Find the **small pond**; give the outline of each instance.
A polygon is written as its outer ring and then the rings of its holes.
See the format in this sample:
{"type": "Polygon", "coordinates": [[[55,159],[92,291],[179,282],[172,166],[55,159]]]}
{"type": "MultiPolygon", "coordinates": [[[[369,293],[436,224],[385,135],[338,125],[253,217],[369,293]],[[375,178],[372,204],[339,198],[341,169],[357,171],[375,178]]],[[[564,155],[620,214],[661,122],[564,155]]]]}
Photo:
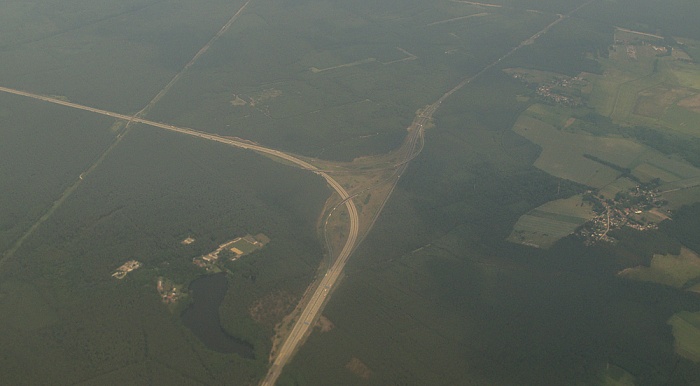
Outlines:
{"type": "Polygon", "coordinates": [[[231,336],[224,331],[220,322],[219,308],[227,292],[228,282],[224,273],[218,274],[203,276],[191,282],[189,288],[193,301],[191,305],[182,313],[181,317],[184,324],[211,350],[224,353],[235,353],[245,358],[251,359],[255,358],[253,347],[250,343],[231,336]]]}

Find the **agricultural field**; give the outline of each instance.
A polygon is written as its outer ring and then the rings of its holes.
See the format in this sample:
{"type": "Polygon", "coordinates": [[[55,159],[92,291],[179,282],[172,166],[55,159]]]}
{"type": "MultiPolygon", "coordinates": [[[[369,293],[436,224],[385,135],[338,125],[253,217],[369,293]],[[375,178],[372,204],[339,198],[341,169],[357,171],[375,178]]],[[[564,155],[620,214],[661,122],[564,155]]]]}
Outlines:
{"type": "Polygon", "coordinates": [[[695,284],[700,275],[700,257],[694,252],[686,248],[682,248],[679,255],[655,255],[652,259],[651,263],[649,267],[641,266],[632,268],[628,268],[620,272],[619,275],[628,279],[652,282],[671,286],[682,289],[687,289],[688,284],[695,284]]]}
{"type": "Polygon", "coordinates": [[[612,365],[612,366],[609,365],[607,369],[603,380],[602,385],[607,386],[634,386],[635,384],[633,376],[622,368],[617,366],[612,365]]]}
{"type": "Polygon", "coordinates": [[[518,243],[543,248],[548,248],[558,240],[571,234],[580,226],[592,219],[595,215],[589,202],[584,202],[580,194],[566,199],[561,199],[549,202],[528,212],[519,218],[508,240],[518,243]]]}
{"type": "MultiPolygon", "coordinates": [[[[618,29],[615,34],[615,42],[608,57],[600,60],[604,70],[602,75],[584,75],[593,85],[590,97],[590,106],[594,108],[602,115],[609,117],[616,123],[630,125],[642,125],[698,137],[700,133],[697,128],[700,123],[700,114],[697,110],[697,99],[700,94],[700,66],[685,53],[683,46],[671,47],[659,36],[632,32],[618,29]]],[[[698,43],[689,41],[693,46],[698,43]]]]}
{"type": "MultiPolygon", "coordinates": [[[[675,209],[700,200],[696,187],[700,184],[700,169],[680,156],[644,137],[636,138],[636,132],[624,128],[635,125],[642,125],[683,135],[694,135],[693,102],[700,91],[694,87],[693,79],[700,76],[700,68],[688,57],[676,52],[678,48],[668,46],[662,37],[619,28],[614,32],[614,42],[607,57],[598,58],[603,70],[601,75],[585,73],[572,77],[557,73],[525,68],[506,68],[504,72],[536,89],[537,103],[533,104],[520,117],[513,128],[515,132],[542,147],[542,152],[533,165],[554,176],[574,181],[593,188],[598,194],[609,199],[642,183],[658,182],[659,190],[667,205],[660,210],[675,209]],[[675,126],[665,125],[662,117],[672,117],[679,123],[675,126]]],[[[562,229],[560,238],[569,233],[565,229],[545,223],[540,216],[523,215],[513,232],[535,232],[529,237],[510,237],[527,244],[540,245],[534,241],[534,234],[552,234],[552,229],[562,229]]],[[[644,218],[659,222],[669,218],[664,214],[650,213],[644,218]]]]}
{"type": "Polygon", "coordinates": [[[672,326],[673,334],[675,341],[675,351],[681,356],[695,362],[700,362],[700,313],[681,312],[673,316],[668,323],[672,326]]]}
{"type": "Polygon", "coordinates": [[[613,182],[605,186],[598,190],[598,194],[608,199],[613,198],[620,192],[625,192],[635,188],[638,184],[637,182],[631,179],[626,177],[622,177],[617,179],[613,182]]]}
{"type": "Polygon", "coordinates": [[[667,191],[664,194],[664,198],[669,201],[669,207],[675,209],[679,209],[686,205],[691,205],[697,202],[700,195],[700,186],[693,187],[675,190],[667,191]]]}
{"type": "Polygon", "coordinates": [[[542,153],[535,162],[535,166],[550,174],[596,188],[601,188],[617,180],[623,174],[618,170],[584,156],[588,154],[623,168],[631,168],[650,152],[648,148],[632,140],[621,138],[595,136],[587,134],[566,131],[529,116],[527,112],[519,118],[514,127],[515,132],[542,147],[542,153]]]}
{"type": "MultiPolygon", "coordinates": [[[[542,147],[542,153],[535,163],[537,167],[553,175],[575,181],[602,190],[608,190],[610,194],[615,195],[609,187],[618,185],[617,181],[627,173],[641,182],[648,182],[656,179],[660,179],[662,191],[694,187],[699,183],[700,169],[680,158],[666,155],[632,139],[615,136],[592,135],[583,130],[578,130],[578,123],[567,126],[568,119],[564,120],[562,115],[555,112],[542,116],[541,111],[545,106],[534,105],[520,117],[513,129],[519,134],[542,147]],[[560,122],[559,127],[547,122],[560,122]]],[[[630,184],[621,184],[621,188],[630,184]]]]}

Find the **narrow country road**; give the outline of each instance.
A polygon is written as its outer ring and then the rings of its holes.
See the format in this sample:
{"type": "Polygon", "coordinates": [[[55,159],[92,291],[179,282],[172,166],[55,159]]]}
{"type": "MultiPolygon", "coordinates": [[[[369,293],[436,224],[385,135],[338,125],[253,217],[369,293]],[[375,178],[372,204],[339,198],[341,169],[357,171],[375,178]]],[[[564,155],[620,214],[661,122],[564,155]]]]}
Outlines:
{"type": "MultiPolygon", "coordinates": [[[[102,162],[130,131],[135,118],[142,118],[161,100],[180,79],[189,68],[194,65],[197,61],[212,45],[219,38],[227,31],[252,0],[247,0],[227,22],[193,57],[144,107],[126,120],[123,115],[69,103],[62,105],[88,111],[119,118],[127,121],[123,131],[114,140],[99,156],[96,161],[85,170],[79,176],[61,195],[42,216],[29,227],[14,243],[11,247],[0,256],[0,269],[4,264],[43,223],[50,218],[53,214],[78,188],[86,176],[98,167],[102,162]]],[[[38,95],[10,89],[4,87],[1,91],[34,98],[38,95]]],[[[52,98],[42,100],[55,103],[52,98]]]]}

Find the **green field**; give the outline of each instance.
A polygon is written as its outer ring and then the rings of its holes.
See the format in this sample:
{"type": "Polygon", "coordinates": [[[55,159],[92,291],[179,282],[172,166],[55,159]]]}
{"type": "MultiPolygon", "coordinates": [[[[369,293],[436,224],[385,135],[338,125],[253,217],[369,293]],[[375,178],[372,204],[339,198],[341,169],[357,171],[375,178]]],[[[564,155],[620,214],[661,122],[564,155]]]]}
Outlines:
{"type": "Polygon", "coordinates": [[[607,161],[624,168],[634,167],[634,164],[647,157],[650,150],[644,146],[628,139],[609,137],[602,137],[578,133],[567,132],[529,116],[527,112],[518,119],[514,127],[514,131],[542,147],[542,153],[535,162],[535,166],[557,177],[564,178],[597,188],[602,187],[611,183],[621,176],[620,172],[598,162],[584,157],[584,154],[589,154],[607,161]]]}
{"type": "MultiPolygon", "coordinates": [[[[608,57],[599,60],[604,70],[602,75],[586,74],[586,79],[591,81],[593,87],[590,96],[590,106],[596,109],[599,114],[610,118],[617,124],[646,126],[661,130],[669,130],[698,137],[700,133],[697,129],[697,125],[700,121],[700,114],[692,110],[695,102],[684,108],[684,101],[688,101],[700,93],[700,66],[696,63],[678,59],[676,55],[659,56],[659,49],[669,49],[664,42],[654,38],[650,39],[643,35],[635,35],[643,39],[643,44],[634,39],[627,44],[615,44],[608,57]]],[[[616,42],[629,41],[634,34],[616,31],[616,42]]]]}
{"type": "Polygon", "coordinates": [[[700,186],[693,187],[664,193],[664,198],[669,201],[669,206],[674,209],[678,209],[686,205],[690,205],[694,203],[698,202],[700,195],[700,186]]]}
{"type": "Polygon", "coordinates": [[[236,248],[241,251],[245,254],[249,254],[259,249],[259,247],[252,243],[244,239],[242,239],[237,241],[230,245],[230,247],[235,248],[236,248]]]}
{"type": "MultiPolygon", "coordinates": [[[[660,190],[670,194],[668,199],[674,208],[700,200],[692,188],[697,185],[700,174],[700,168],[687,162],[682,156],[691,156],[694,150],[681,155],[668,152],[668,147],[640,135],[641,141],[637,141],[629,132],[600,116],[596,118],[584,108],[572,108],[540,104],[534,104],[519,118],[514,127],[516,132],[542,147],[542,151],[534,165],[555,176],[572,180],[599,189],[601,194],[607,197],[612,197],[617,193],[634,186],[635,182],[624,176],[623,170],[629,170],[629,177],[641,182],[648,182],[657,179],[662,183],[660,190]],[[685,190],[681,193],[675,193],[680,189],[685,190]]],[[[516,70],[526,75],[527,82],[532,82],[533,71],[516,70]]],[[[534,80],[547,79],[543,73],[533,73],[540,77],[534,80]]],[[[601,93],[594,89],[591,99],[601,93]]],[[[691,161],[696,161],[692,156],[691,161]]]]}
{"type": "Polygon", "coordinates": [[[635,386],[634,377],[629,373],[623,369],[617,366],[612,365],[607,367],[605,374],[604,379],[602,383],[605,386],[635,386]]]}
{"type": "Polygon", "coordinates": [[[619,178],[611,183],[599,189],[598,193],[606,198],[614,198],[617,193],[621,192],[625,192],[636,187],[638,183],[628,178],[619,178]]]}
{"type": "Polygon", "coordinates": [[[673,316],[668,322],[672,327],[675,340],[675,349],[678,354],[694,362],[700,362],[700,313],[681,312],[673,316]]]}
{"type": "Polygon", "coordinates": [[[684,160],[667,156],[633,140],[614,136],[595,136],[588,134],[565,131],[541,120],[533,118],[528,110],[518,121],[514,127],[515,131],[542,147],[542,153],[535,163],[537,167],[555,176],[568,179],[597,188],[601,188],[612,185],[622,174],[609,166],[583,156],[591,155],[623,168],[630,169],[633,176],[644,182],[658,178],[663,182],[662,191],[679,187],[693,186],[700,175],[700,169],[689,164],[684,160]]]}
{"type": "MultiPolygon", "coordinates": [[[[668,50],[662,38],[617,29],[614,34],[615,44],[611,46],[608,56],[597,58],[603,70],[602,74],[582,73],[575,81],[580,85],[562,89],[566,95],[583,95],[582,106],[568,107],[558,104],[533,104],[519,118],[514,127],[515,132],[540,146],[542,151],[533,165],[554,176],[570,180],[598,189],[598,194],[610,198],[640,183],[659,181],[663,199],[668,201],[668,207],[676,209],[700,200],[696,187],[700,182],[700,169],[695,155],[700,149],[693,140],[688,140],[686,136],[695,136],[699,114],[693,111],[698,93],[695,80],[700,78],[700,65],[679,60],[680,55],[659,56],[659,51],[668,50]],[[688,150],[667,146],[665,138],[674,138],[670,141],[688,143],[688,150]],[[648,134],[653,131],[660,131],[666,134],[648,134]]],[[[573,223],[567,227],[550,220],[527,214],[519,220],[510,239],[531,245],[544,245],[570,233],[573,223]]],[[[562,74],[525,68],[509,68],[506,72],[531,85],[551,84],[554,79],[562,79],[562,74]]],[[[694,41],[688,39],[687,44],[695,45],[694,41]]]]}
{"type": "Polygon", "coordinates": [[[685,288],[687,283],[694,283],[695,279],[700,278],[700,258],[692,251],[684,247],[679,255],[655,255],[653,258],[649,267],[640,266],[623,270],[619,274],[620,276],[634,280],[647,281],[672,286],[678,288],[685,288]]]}
{"type": "Polygon", "coordinates": [[[517,243],[544,248],[550,247],[556,241],[573,233],[577,228],[593,218],[595,214],[590,204],[583,201],[581,194],[565,199],[551,201],[530,211],[519,218],[508,240],[517,243]]]}

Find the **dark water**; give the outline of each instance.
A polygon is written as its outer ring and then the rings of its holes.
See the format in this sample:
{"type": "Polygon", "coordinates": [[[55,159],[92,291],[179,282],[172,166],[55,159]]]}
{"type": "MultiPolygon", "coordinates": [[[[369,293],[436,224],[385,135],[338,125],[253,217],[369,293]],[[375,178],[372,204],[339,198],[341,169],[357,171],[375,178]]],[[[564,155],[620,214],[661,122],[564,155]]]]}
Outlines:
{"type": "Polygon", "coordinates": [[[253,346],[249,343],[228,335],[222,328],[220,322],[219,307],[227,291],[228,285],[225,274],[215,274],[201,277],[190,283],[189,288],[194,302],[181,314],[182,322],[211,350],[224,353],[235,353],[245,358],[255,359],[253,346]]]}

